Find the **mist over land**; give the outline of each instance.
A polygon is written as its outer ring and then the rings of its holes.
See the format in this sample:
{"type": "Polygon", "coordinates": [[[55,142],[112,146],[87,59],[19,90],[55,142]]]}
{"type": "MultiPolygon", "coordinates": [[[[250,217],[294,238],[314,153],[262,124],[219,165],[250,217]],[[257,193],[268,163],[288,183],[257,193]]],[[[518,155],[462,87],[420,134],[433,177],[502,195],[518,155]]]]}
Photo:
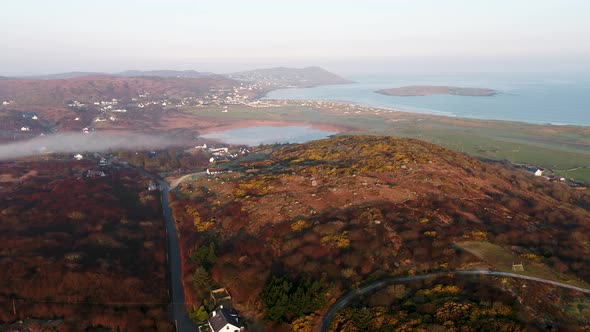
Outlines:
{"type": "Polygon", "coordinates": [[[84,134],[83,133],[60,133],[51,135],[39,136],[29,140],[0,145],[0,160],[8,160],[51,153],[82,153],[86,151],[98,152],[112,150],[123,149],[127,150],[163,148],[180,144],[177,140],[164,136],[160,136],[130,133],[126,134],[100,133],[84,134]]]}

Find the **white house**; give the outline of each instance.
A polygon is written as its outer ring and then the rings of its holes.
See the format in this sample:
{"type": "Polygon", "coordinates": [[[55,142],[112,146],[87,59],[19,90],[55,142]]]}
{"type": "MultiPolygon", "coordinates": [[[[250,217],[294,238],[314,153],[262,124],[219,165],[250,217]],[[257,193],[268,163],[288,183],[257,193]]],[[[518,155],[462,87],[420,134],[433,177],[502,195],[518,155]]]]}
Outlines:
{"type": "Polygon", "coordinates": [[[2,105],[5,106],[9,105],[11,103],[8,101],[3,101],[2,105]]]}
{"type": "Polygon", "coordinates": [[[223,331],[228,332],[238,332],[245,331],[244,325],[235,310],[226,308],[221,305],[212,312],[210,317],[208,321],[210,327],[213,332],[219,332],[223,331]]]}
{"type": "Polygon", "coordinates": [[[83,155],[79,154],[75,154],[77,155],[74,155],[74,159],[78,160],[79,161],[83,159],[83,155]]]}
{"type": "Polygon", "coordinates": [[[86,177],[88,178],[105,177],[106,177],[106,175],[103,171],[89,170],[88,171],[86,177]]]}
{"type": "Polygon", "coordinates": [[[34,120],[38,120],[38,117],[35,115],[33,115],[32,118],[34,120]]]}
{"type": "Polygon", "coordinates": [[[534,174],[536,176],[541,176],[543,175],[543,171],[539,169],[537,169],[534,174]]]}
{"type": "Polygon", "coordinates": [[[212,148],[208,149],[208,153],[209,152],[216,156],[221,156],[229,153],[229,151],[227,147],[224,147],[220,148],[212,148]]]}
{"type": "Polygon", "coordinates": [[[19,129],[22,131],[30,131],[31,130],[30,127],[24,126],[19,129]]]}
{"type": "Polygon", "coordinates": [[[226,169],[218,168],[207,168],[206,173],[208,175],[214,175],[226,173],[231,173],[231,171],[226,169]]]}

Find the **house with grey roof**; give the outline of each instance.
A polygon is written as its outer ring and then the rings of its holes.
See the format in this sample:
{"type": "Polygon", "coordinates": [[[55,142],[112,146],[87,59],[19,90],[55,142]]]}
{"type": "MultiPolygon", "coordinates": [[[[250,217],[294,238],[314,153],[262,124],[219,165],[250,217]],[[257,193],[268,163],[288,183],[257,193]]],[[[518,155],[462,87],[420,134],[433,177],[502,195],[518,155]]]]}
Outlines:
{"type": "Polygon", "coordinates": [[[245,331],[244,325],[238,315],[236,311],[220,305],[212,312],[210,317],[208,321],[210,327],[213,332],[240,332],[245,331]]]}

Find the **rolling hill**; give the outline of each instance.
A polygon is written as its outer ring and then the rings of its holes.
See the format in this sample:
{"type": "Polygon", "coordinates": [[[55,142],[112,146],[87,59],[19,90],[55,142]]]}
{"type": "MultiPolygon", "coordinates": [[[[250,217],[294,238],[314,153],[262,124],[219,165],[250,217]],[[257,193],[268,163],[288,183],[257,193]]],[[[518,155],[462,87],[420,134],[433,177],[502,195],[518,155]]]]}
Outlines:
{"type": "Polygon", "coordinates": [[[134,70],[129,70],[119,73],[113,74],[113,76],[126,77],[130,77],[151,76],[168,78],[172,77],[183,78],[200,78],[215,75],[215,74],[207,72],[200,72],[193,70],[185,70],[181,71],[175,70],[152,70],[148,71],[134,70]]]}
{"type": "Polygon", "coordinates": [[[155,77],[174,78],[172,77],[183,78],[202,78],[200,77],[215,75],[214,73],[204,72],[200,72],[193,70],[148,70],[144,71],[140,70],[128,70],[121,72],[114,73],[98,72],[85,72],[81,71],[77,72],[71,72],[42,75],[34,75],[18,77],[21,79],[41,79],[46,80],[65,79],[78,78],[88,76],[99,76],[132,77],[150,76],[155,77]]]}
{"type": "MultiPolygon", "coordinates": [[[[188,286],[204,264],[213,283],[229,289],[240,312],[252,319],[266,313],[267,321],[276,319],[260,307],[267,299],[265,295],[275,277],[295,280],[322,280],[322,287],[331,287],[325,301],[362,282],[388,276],[461,269],[477,266],[503,271],[512,269],[512,261],[495,258],[494,252],[524,263],[525,272],[568,283],[583,285],[590,283],[589,261],[590,243],[590,196],[560,183],[551,183],[502,166],[487,164],[467,156],[419,140],[366,136],[342,136],[303,144],[261,149],[239,162],[219,165],[228,172],[182,184],[172,200],[179,225],[186,269],[185,279],[188,286]],[[203,251],[214,250],[216,258],[210,259],[203,251]],[[479,247],[486,248],[485,252],[477,253],[479,247]]],[[[544,310],[552,320],[563,321],[564,307],[556,306],[544,310]]],[[[187,299],[198,304],[205,295],[202,290],[187,287],[187,299]]],[[[538,291],[522,308],[535,307],[536,296],[545,296],[546,288],[530,286],[538,291]]],[[[520,292],[509,284],[503,286],[506,292],[520,292]]],[[[322,313],[323,305],[305,313],[322,313]]],[[[288,316],[288,322],[302,317],[288,316]]]]}
{"type": "Polygon", "coordinates": [[[228,89],[239,83],[219,75],[194,78],[160,77],[152,76],[130,77],[120,77],[105,75],[95,75],[63,79],[22,79],[0,80],[0,100],[13,100],[8,108],[23,112],[35,112],[47,120],[55,123],[67,118],[73,118],[79,115],[72,108],[68,108],[68,104],[75,100],[87,105],[91,105],[95,102],[110,101],[114,98],[129,103],[140,95],[149,92],[152,99],[159,100],[165,96],[175,98],[201,96],[206,94],[213,89],[228,89]]]}
{"type": "Polygon", "coordinates": [[[276,67],[274,68],[260,69],[234,73],[227,75],[230,78],[242,81],[256,82],[268,87],[278,88],[279,87],[311,87],[319,85],[338,84],[347,84],[353,82],[319,67],[294,68],[282,67],[276,67]]]}

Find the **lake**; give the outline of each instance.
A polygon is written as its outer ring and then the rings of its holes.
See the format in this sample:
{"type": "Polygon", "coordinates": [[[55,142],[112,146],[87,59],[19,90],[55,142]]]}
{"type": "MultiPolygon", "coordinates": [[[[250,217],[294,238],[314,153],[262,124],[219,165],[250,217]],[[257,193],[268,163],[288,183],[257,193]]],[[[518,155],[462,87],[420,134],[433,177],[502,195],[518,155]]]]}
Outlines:
{"type": "Polygon", "coordinates": [[[548,75],[538,74],[483,74],[481,75],[438,75],[434,76],[422,75],[401,75],[397,76],[387,75],[372,75],[347,77],[357,83],[352,84],[320,86],[312,88],[283,89],[271,91],[265,99],[302,99],[342,101],[409,112],[470,118],[515,121],[542,124],[561,124],[590,126],[590,79],[589,75],[575,74],[548,75]],[[381,95],[373,92],[380,89],[399,87],[410,85],[443,85],[465,87],[488,88],[496,90],[500,93],[491,97],[478,97],[447,95],[441,95],[402,97],[381,95]]]}
{"type": "Polygon", "coordinates": [[[328,131],[316,129],[309,126],[251,126],[253,127],[237,128],[201,135],[201,137],[215,140],[230,144],[256,146],[262,144],[285,143],[301,143],[324,138],[337,133],[337,132],[328,131]]]}

